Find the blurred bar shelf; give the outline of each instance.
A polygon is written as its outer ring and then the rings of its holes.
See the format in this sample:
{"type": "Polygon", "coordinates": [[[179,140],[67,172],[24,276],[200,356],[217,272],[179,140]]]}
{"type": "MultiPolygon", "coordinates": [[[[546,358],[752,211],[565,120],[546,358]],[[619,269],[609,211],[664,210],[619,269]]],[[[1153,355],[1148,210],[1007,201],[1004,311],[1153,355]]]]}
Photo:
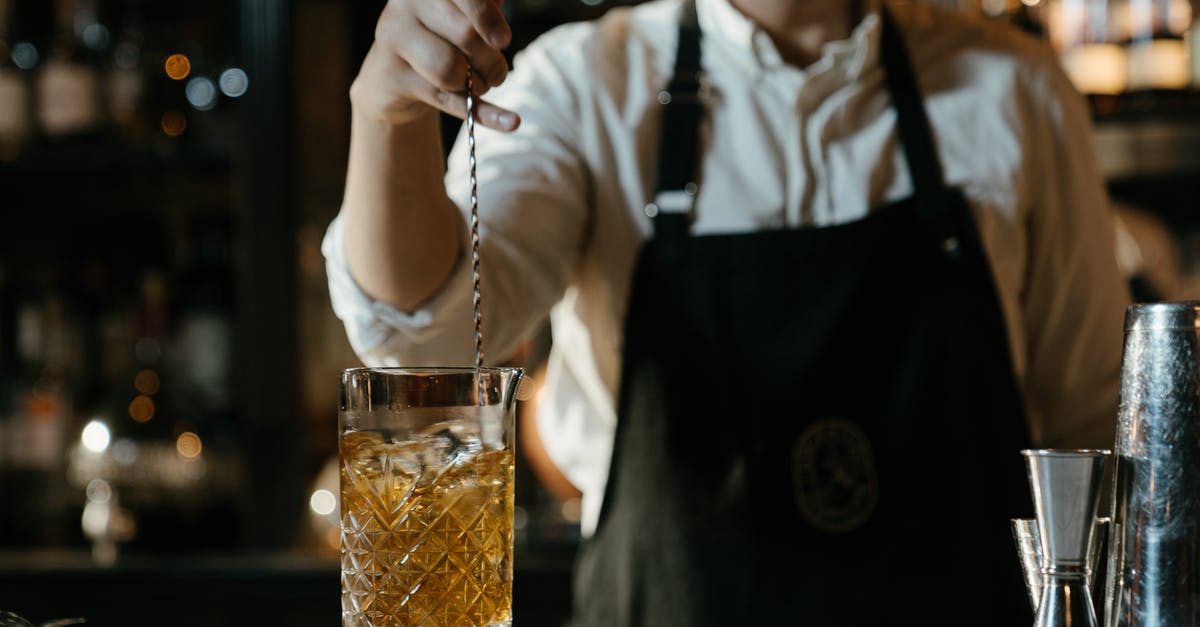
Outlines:
{"type": "MultiPolygon", "coordinates": [[[[160,151],[149,148],[99,143],[78,144],[52,145],[30,149],[17,160],[6,162],[0,161],[0,181],[14,177],[40,176],[51,177],[61,180],[65,177],[80,176],[113,176],[118,178],[136,174],[172,171],[201,172],[228,172],[232,166],[230,151],[209,147],[193,147],[160,151]]],[[[28,186],[31,181],[23,181],[28,186]]]]}
{"type": "Polygon", "coordinates": [[[1098,121],[1095,130],[1095,141],[1102,174],[1110,181],[1200,174],[1200,119],[1180,120],[1147,118],[1143,120],[1098,121]]]}
{"type": "Polygon", "coordinates": [[[1088,101],[1094,114],[1095,140],[1101,172],[1109,182],[1116,182],[1192,176],[1200,173],[1200,89],[1183,90],[1151,90],[1127,93],[1114,96],[1090,95],[1088,101]]]}

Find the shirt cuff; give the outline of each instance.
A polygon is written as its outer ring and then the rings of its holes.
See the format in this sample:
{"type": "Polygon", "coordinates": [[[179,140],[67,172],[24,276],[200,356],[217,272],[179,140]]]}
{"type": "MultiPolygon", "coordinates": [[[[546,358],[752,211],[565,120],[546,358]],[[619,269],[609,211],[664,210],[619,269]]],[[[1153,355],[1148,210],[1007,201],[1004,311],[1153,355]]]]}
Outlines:
{"type": "Polygon", "coordinates": [[[346,261],[343,217],[341,213],[329,224],[321,249],[326,261],[326,270],[332,307],[335,314],[344,323],[351,346],[360,357],[368,355],[386,343],[389,352],[402,357],[405,347],[424,352],[416,347],[421,344],[426,349],[437,343],[437,337],[442,334],[441,323],[453,318],[455,313],[470,307],[472,281],[470,267],[461,256],[446,282],[438,292],[414,311],[403,311],[387,303],[372,298],[364,292],[351,275],[346,261]]]}

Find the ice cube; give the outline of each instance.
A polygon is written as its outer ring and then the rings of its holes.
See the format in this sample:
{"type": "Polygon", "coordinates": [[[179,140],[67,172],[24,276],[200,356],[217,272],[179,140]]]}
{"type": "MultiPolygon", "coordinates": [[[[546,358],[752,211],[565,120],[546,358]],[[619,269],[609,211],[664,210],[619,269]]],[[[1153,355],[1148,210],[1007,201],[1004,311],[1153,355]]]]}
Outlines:
{"type": "Polygon", "coordinates": [[[434,483],[448,471],[461,464],[468,462],[482,450],[482,442],[478,434],[470,425],[459,422],[447,422],[429,426],[420,441],[423,450],[422,457],[424,464],[422,475],[422,482],[434,483]]]}
{"type": "Polygon", "coordinates": [[[345,459],[356,459],[371,456],[373,452],[368,449],[384,444],[384,438],[380,433],[369,431],[348,431],[341,438],[341,456],[345,459]]]}
{"type": "Polygon", "coordinates": [[[404,476],[410,481],[416,479],[422,474],[423,466],[422,456],[425,448],[416,442],[390,443],[386,448],[388,469],[393,476],[404,476]]]}

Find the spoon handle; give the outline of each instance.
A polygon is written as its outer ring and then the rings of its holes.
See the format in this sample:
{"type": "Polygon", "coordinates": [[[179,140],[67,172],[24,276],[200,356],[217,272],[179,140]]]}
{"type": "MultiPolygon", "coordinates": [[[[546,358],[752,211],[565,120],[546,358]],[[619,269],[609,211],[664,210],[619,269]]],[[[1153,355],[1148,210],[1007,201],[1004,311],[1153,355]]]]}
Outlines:
{"type": "Polygon", "coordinates": [[[471,214],[471,245],[474,323],[475,361],[478,404],[485,405],[483,380],[479,371],[483,366],[483,349],[480,288],[479,223],[475,147],[475,118],[477,110],[477,99],[473,92],[473,69],[468,65],[466,81],[466,103],[467,113],[466,120],[469,155],[469,175],[471,214]]]}

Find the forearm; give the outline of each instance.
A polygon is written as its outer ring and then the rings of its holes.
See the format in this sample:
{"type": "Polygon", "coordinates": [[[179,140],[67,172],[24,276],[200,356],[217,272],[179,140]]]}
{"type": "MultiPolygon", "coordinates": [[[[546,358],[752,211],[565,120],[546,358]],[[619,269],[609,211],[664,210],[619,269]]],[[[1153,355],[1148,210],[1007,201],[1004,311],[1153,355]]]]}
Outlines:
{"type": "Polygon", "coordinates": [[[460,254],[462,218],[456,207],[447,197],[443,181],[443,157],[437,111],[430,109],[427,114],[402,124],[395,124],[360,111],[354,111],[344,206],[346,260],[352,277],[368,295],[403,310],[415,309],[435,293],[450,275],[460,254]]]}

